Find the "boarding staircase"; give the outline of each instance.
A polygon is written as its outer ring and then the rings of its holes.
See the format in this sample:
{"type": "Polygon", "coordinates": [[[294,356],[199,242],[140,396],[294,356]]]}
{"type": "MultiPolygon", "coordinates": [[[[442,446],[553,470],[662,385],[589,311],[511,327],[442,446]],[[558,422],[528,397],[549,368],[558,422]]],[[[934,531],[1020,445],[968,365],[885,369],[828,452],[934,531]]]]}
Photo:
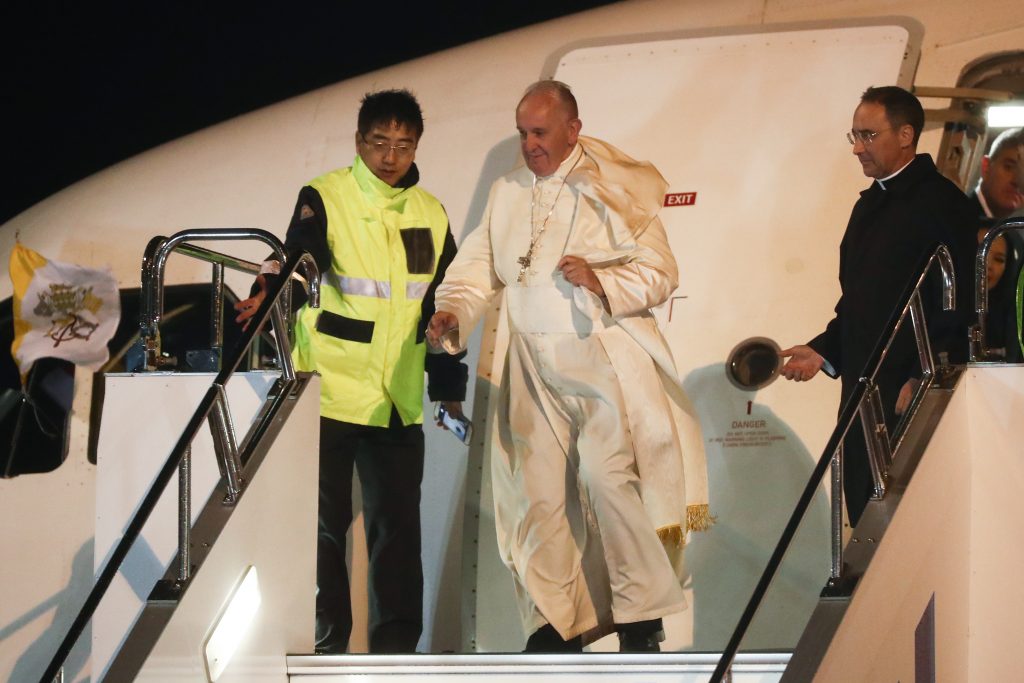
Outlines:
{"type": "MultiPolygon", "coordinates": [[[[950,365],[930,347],[922,295],[936,271],[941,276],[943,308],[952,309],[956,289],[950,253],[940,244],[922,264],[917,277],[906,290],[858,385],[848,400],[736,628],[722,652],[700,653],[543,655],[505,654],[360,655],[316,656],[300,652],[289,653],[274,673],[228,674],[221,680],[265,680],[326,683],[345,681],[411,680],[524,681],[613,679],[617,681],[778,681],[844,680],[822,669],[834,644],[841,643],[842,625],[889,534],[900,533],[897,515],[922,460],[965,378],[965,366],[950,365]],[[744,639],[826,474],[831,484],[831,566],[818,602],[793,652],[741,652],[744,639]],[[921,366],[921,379],[903,419],[891,434],[886,426],[875,379],[898,333],[912,327],[921,366]],[[849,429],[863,429],[874,481],[874,495],[855,530],[844,529],[842,491],[842,442],[849,429]]],[[[259,266],[199,247],[194,242],[206,239],[258,239],[273,247],[285,266],[239,346],[224,357],[223,365],[98,578],[94,588],[40,682],[62,681],[62,666],[119,569],[155,502],[177,470],[182,491],[188,491],[189,448],[204,424],[209,423],[222,480],[193,525],[187,495],[180,495],[178,556],[153,591],[102,680],[135,680],[204,564],[237,505],[244,498],[270,445],[287,420],[290,405],[301,395],[309,378],[297,376],[289,364],[289,291],[292,275],[302,269],[315,304],[318,276],[309,255],[287,254],[272,235],[258,231],[190,231],[152,241],[143,264],[143,289],[150,292],[150,305],[144,309],[139,355],[147,370],[158,371],[161,363],[159,347],[160,292],[165,260],[173,251],[214,263],[214,292],[223,285],[224,266],[255,274],[259,266]],[[271,320],[279,352],[280,374],[246,436],[236,440],[224,387],[257,332],[271,320]]],[[[1024,220],[1008,221],[995,227],[983,243],[978,256],[976,300],[979,321],[971,330],[971,360],[979,365],[986,363],[984,262],[990,245],[1001,231],[1024,227],[1024,220]]],[[[204,670],[181,670],[166,680],[215,680],[209,663],[204,670]]],[[[158,676],[140,676],[137,680],[165,680],[158,676]]],[[[934,677],[934,636],[932,632],[932,673],[934,677]]]]}
{"type": "Polygon", "coordinates": [[[135,370],[157,372],[170,361],[161,353],[160,324],[163,313],[163,284],[167,260],[175,252],[212,264],[211,301],[212,305],[210,353],[219,369],[197,407],[96,578],[95,584],[41,679],[46,682],[63,679],[64,664],[88,626],[175,473],[178,474],[178,554],[165,575],[154,587],[106,671],[102,680],[134,680],[213,549],[219,537],[246,494],[270,448],[308,384],[309,376],[296,374],[291,363],[289,336],[291,332],[290,303],[292,277],[303,270],[313,307],[319,303],[319,274],[309,254],[286,254],[280,241],[266,230],[186,230],[169,237],[154,237],[147,247],[142,266],[143,297],[139,339],[128,357],[135,370]],[[283,265],[280,277],[270,286],[265,300],[234,349],[223,358],[224,270],[229,268],[256,275],[261,266],[195,245],[198,241],[257,240],[272,248],[283,265]],[[228,382],[260,331],[271,320],[281,368],[245,434],[238,438],[229,401],[228,382]],[[220,480],[197,516],[192,513],[191,477],[193,444],[206,424],[210,429],[220,480]]]}

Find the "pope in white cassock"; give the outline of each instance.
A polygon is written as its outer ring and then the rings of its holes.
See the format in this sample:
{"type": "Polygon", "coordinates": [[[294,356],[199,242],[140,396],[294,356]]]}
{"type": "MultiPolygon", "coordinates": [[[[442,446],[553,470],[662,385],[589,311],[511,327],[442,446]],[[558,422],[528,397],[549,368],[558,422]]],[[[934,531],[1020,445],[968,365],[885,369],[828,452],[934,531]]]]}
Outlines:
{"type": "Polygon", "coordinates": [[[501,382],[497,427],[491,435],[492,476],[499,551],[513,575],[529,652],[573,651],[613,630],[618,631],[621,651],[658,651],[663,617],[687,608],[682,588],[682,547],[689,531],[709,527],[706,469],[699,426],[679,384],[671,354],[649,309],[666,301],[677,286],[677,266],[658,215],[667,184],[652,164],[633,160],[605,142],[581,136],[576,101],[566,84],[543,80],[529,87],[515,110],[525,164],[498,180],[492,187],[482,224],[467,237],[436,293],[436,310],[427,330],[428,342],[453,353],[460,350],[496,295],[503,293],[508,342],[501,382]]]}

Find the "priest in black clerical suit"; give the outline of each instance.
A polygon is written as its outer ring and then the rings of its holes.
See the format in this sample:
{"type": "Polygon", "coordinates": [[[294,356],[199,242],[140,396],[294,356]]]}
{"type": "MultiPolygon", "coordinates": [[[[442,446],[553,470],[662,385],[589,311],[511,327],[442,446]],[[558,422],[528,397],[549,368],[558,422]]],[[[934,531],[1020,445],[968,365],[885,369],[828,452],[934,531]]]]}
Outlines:
{"type": "MultiPolygon", "coordinates": [[[[935,353],[946,352],[951,362],[964,362],[967,354],[966,322],[972,299],[970,277],[974,248],[973,215],[964,192],[938,172],[929,154],[916,155],[916,146],[924,120],[923,108],[914,96],[899,87],[868,88],[856,110],[849,139],[866,176],[875,180],[855,204],[840,249],[840,283],[842,292],[833,319],[822,333],[805,345],[799,345],[781,352],[789,360],[782,370],[785,377],[799,381],[808,380],[820,369],[842,381],[842,406],[866,371],[865,366],[909,281],[916,279],[922,261],[940,241],[950,247],[957,274],[957,313],[941,313],[939,278],[925,290],[926,313],[935,353]]],[[[917,351],[908,320],[876,379],[880,389],[886,421],[891,432],[909,400],[913,381],[920,373],[917,351]]],[[[872,481],[861,428],[856,422],[845,440],[844,488],[851,525],[856,525],[872,492],[872,481]]]]}

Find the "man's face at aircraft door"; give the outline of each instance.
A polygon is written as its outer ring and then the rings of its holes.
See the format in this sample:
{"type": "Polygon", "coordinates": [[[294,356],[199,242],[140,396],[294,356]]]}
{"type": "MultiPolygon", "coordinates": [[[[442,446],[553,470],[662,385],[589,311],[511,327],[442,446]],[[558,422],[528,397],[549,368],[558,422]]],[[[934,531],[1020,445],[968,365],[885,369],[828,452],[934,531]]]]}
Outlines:
{"type": "Polygon", "coordinates": [[[854,140],[853,152],[860,162],[865,176],[877,179],[886,178],[897,171],[914,157],[913,128],[908,124],[894,128],[888,118],[884,106],[874,102],[862,102],[855,111],[853,119],[853,131],[855,135],[859,134],[854,140]]]}
{"type": "Polygon", "coordinates": [[[516,125],[519,132],[522,155],[529,169],[538,176],[543,177],[553,174],[568,156],[576,144],[581,126],[579,118],[571,118],[569,113],[559,99],[553,94],[541,92],[529,95],[521,101],[516,111],[516,125]]]}
{"type": "Polygon", "coordinates": [[[394,188],[406,174],[414,161],[418,139],[415,132],[405,126],[393,122],[387,125],[374,124],[365,136],[356,131],[356,145],[360,158],[376,177],[394,188]]]}
{"type": "Polygon", "coordinates": [[[1022,150],[1020,146],[1008,145],[995,158],[983,157],[981,169],[981,188],[990,209],[996,218],[1005,218],[1024,205],[1024,195],[1021,188],[1022,164],[1022,150]]]}

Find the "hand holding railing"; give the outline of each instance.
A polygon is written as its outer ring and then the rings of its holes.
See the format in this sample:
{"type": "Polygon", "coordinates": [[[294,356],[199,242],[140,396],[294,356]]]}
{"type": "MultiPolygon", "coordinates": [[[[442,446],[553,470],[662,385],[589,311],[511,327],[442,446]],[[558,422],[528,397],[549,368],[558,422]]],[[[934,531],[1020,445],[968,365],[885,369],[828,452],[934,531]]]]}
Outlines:
{"type": "MultiPolygon", "coordinates": [[[[206,249],[186,241],[256,240],[267,244],[274,252],[279,261],[284,262],[286,257],[285,248],[278,238],[268,231],[257,229],[186,229],[169,237],[157,236],[148,243],[142,262],[142,290],[140,320],[140,339],[145,355],[144,370],[157,370],[162,364],[159,326],[163,313],[164,275],[167,261],[172,253],[178,252],[213,264],[213,284],[211,326],[212,348],[220,351],[223,341],[222,319],[223,313],[223,272],[225,267],[256,275],[260,269],[258,264],[206,249]]],[[[290,289],[286,289],[281,300],[283,318],[289,321],[291,308],[290,289]]],[[[316,275],[315,263],[310,259],[302,264],[313,289],[318,285],[318,278],[310,276],[310,265],[316,275]]]]}

